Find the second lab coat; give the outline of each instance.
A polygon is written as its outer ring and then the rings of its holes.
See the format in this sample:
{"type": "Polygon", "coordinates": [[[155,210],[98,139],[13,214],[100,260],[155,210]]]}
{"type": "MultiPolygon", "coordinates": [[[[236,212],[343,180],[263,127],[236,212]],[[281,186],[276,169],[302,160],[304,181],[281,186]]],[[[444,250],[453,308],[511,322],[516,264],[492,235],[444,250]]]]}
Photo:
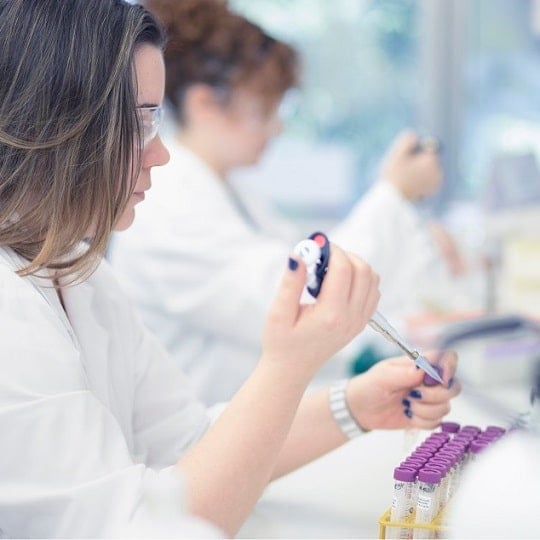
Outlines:
{"type": "MultiPolygon", "coordinates": [[[[165,142],[171,153],[170,164],[153,170],[153,186],[144,202],[137,207],[137,215],[131,228],[115,236],[110,252],[110,258],[124,285],[136,301],[147,324],[159,337],[178,363],[194,382],[201,398],[209,404],[229,399],[252,370],[259,356],[264,320],[293,246],[303,238],[298,229],[277,215],[273,209],[254,193],[240,195],[231,190],[204,162],[186,148],[171,140],[165,142]]],[[[415,209],[386,182],[378,182],[356,205],[345,220],[328,233],[331,240],[364,258],[380,274],[382,298],[380,306],[387,314],[407,311],[416,302],[415,293],[420,282],[425,284],[438,261],[431,239],[415,209]],[[403,254],[415,254],[404,259],[403,254]]],[[[345,374],[344,359],[329,371],[331,376],[345,374]]]]}
{"type": "MultiPolygon", "coordinates": [[[[154,531],[156,535],[163,532],[144,503],[147,487],[157,494],[162,486],[170,495],[170,483],[175,477],[172,468],[185,450],[198,440],[208,427],[210,421],[203,404],[195,399],[187,381],[156,339],[144,328],[133,307],[118,286],[107,264],[103,263],[88,280],[63,290],[64,312],[50,279],[16,275],[25,262],[9,248],[0,248],[0,431],[2,438],[0,449],[0,536],[12,538],[105,537],[154,531]]],[[[214,529],[182,514],[179,507],[178,520],[167,533],[180,536],[218,536],[214,529]]]]}

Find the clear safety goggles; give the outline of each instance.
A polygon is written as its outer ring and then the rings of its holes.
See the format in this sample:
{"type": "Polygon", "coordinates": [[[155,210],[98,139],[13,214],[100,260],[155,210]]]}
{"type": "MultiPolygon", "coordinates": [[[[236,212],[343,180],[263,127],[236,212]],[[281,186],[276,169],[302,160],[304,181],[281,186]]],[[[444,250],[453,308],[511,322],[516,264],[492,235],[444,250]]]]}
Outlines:
{"type": "Polygon", "coordinates": [[[158,134],[159,128],[163,120],[164,112],[162,106],[156,106],[154,107],[137,107],[140,117],[142,129],[142,141],[144,147],[151,142],[158,134]]]}

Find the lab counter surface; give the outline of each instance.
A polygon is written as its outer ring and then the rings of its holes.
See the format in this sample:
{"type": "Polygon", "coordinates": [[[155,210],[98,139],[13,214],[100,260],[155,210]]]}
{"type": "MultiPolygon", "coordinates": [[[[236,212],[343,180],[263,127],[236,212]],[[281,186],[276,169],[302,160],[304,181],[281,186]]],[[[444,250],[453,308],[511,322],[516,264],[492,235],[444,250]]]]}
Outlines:
{"type": "MultiPolygon", "coordinates": [[[[271,484],[238,534],[240,538],[379,538],[378,519],[391,504],[393,487],[392,473],[395,466],[418,444],[429,435],[428,431],[399,431],[376,431],[365,434],[317,460],[271,484]]],[[[497,416],[491,414],[483,408],[469,395],[464,393],[453,400],[452,410],[447,419],[463,424],[476,424],[482,427],[492,424],[504,425],[497,416]]],[[[527,410],[527,389],[525,383],[512,385],[489,386],[489,393],[504,401],[509,407],[527,410]]]]}

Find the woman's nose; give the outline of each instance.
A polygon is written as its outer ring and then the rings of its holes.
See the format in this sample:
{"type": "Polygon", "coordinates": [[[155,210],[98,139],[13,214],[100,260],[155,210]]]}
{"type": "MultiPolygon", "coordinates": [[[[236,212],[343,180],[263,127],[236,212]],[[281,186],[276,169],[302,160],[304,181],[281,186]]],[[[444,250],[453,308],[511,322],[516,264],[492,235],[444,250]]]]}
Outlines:
{"type": "Polygon", "coordinates": [[[170,159],[170,154],[167,148],[164,144],[159,135],[158,135],[145,145],[142,166],[145,168],[150,168],[156,166],[164,166],[170,159]]]}

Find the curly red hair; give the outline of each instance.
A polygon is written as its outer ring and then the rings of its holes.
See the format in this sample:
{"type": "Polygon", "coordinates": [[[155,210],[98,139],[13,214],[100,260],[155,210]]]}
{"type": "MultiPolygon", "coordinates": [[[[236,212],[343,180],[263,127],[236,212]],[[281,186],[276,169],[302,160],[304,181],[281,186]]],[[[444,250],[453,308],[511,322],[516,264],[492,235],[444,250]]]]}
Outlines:
{"type": "Polygon", "coordinates": [[[184,92],[192,85],[200,83],[227,90],[233,90],[239,86],[246,87],[270,102],[278,99],[290,88],[298,84],[299,60],[295,50],[289,45],[270,36],[260,27],[230,10],[226,2],[217,0],[145,0],[144,5],[163,23],[169,40],[165,50],[166,80],[166,97],[181,117],[184,92]]]}

